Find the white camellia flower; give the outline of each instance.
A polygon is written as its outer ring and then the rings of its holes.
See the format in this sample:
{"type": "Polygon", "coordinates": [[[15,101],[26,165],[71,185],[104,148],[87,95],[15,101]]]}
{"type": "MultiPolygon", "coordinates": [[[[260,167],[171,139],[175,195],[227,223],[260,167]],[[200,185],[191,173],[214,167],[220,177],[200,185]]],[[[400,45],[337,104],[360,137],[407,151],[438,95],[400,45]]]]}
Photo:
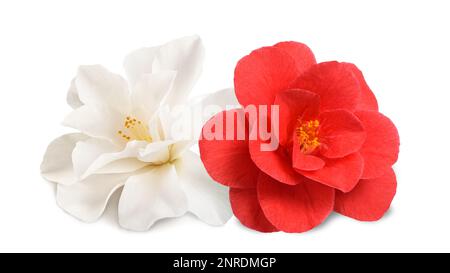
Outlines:
{"type": "MultiPolygon", "coordinates": [[[[64,125],[77,129],[80,133],[66,134],[54,140],[48,147],[41,166],[41,171],[44,178],[57,184],[56,200],[59,206],[72,215],[86,222],[93,222],[101,216],[111,195],[123,186],[118,206],[119,225],[127,229],[141,231],[149,229],[158,219],[181,216],[187,212],[191,212],[204,222],[213,225],[223,225],[231,216],[227,189],[216,183],[208,176],[198,155],[188,149],[197,141],[173,138],[173,124],[181,120],[163,115],[162,108],[175,106],[186,102],[193,86],[201,72],[204,54],[204,50],[200,38],[195,36],[178,39],[158,47],[142,48],[131,53],[125,58],[124,67],[128,81],[98,65],[80,67],[68,93],[68,103],[74,110],[64,119],[64,125]]],[[[223,90],[206,97],[206,101],[221,106],[237,104],[232,90],[223,90]]]]}

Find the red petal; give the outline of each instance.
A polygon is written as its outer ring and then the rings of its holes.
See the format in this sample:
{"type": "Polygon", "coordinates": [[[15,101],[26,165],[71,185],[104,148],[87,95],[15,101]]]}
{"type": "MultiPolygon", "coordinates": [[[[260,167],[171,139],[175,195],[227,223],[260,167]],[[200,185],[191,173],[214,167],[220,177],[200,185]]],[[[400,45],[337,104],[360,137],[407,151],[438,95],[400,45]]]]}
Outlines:
{"type": "Polygon", "coordinates": [[[354,153],[342,158],[334,159],[325,159],[326,164],[323,168],[315,171],[308,171],[298,170],[298,172],[309,178],[313,180],[334,188],[338,189],[344,192],[348,192],[354,188],[358,182],[361,177],[363,169],[364,162],[362,156],[358,153],[354,153]]]}
{"type": "Polygon", "coordinates": [[[232,209],[234,214],[244,226],[262,232],[271,232],[278,231],[267,219],[262,211],[258,200],[257,195],[256,189],[242,189],[230,188],[229,196],[231,204],[232,209]]]}
{"type": "Polygon", "coordinates": [[[293,186],[286,185],[274,180],[268,176],[263,174],[259,177],[257,187],[258,197],[262,210],[269,221],[278,229],[287,232],[303,232],[309,230],[323,222],[325,218],[329,215],[333,208],[334,200],[334,189],[311,181],[306,181],[297,185],[293,186]]]}
{"type": "Polygon", "coordinates": [[[254,51],[250,54],[242,58],[238,63],[235,70],[234,79],[235,90],[238,100],[244,107],[250,104],[257,105],[272,105],[274,101],[275,97],[278,92],[286,90],[299,75],[294,59],[287,53],[282,50],[275,47],[264,47],[254,51]]]}
{"type": "Polygon", "coordinates": [[[399,150],[399,137],[397,129],[390,119],[378,112],[372,111],[359,111],[355,113],[362,123],[365,129],[367,136],[365,141],[360,151],[360,152],[364,159],[364,170],[362,178],[366,179],[373,178],[383,175],[397,161],[399,150]]]}
{"type": "Polygon", "coordinates": [[[295,152],[294,150],[293,155],[293,167],[298,170],[312,171],[322,169],[325,165],[325,161],[318,157],[313,155],[306,155],[300,152],[301,151],[295,152]]]}
{"type": "Polygon", "coordinates": [[[375,96],[366,82],[362,72],[355,65],[351,63],[345,63],[352,71],[355,76],[360,84],[361,94],[357,109],[362,110],[369,110],[378,111],[378,105],[377,100],[375,96]]]}
{"type": "Polygon", "coordinates": [[[292,166],[292,159],[290,155],[286,149],[280,146],[274,151],[261,151],[261,144],[265,143],[258,138],[257,140],[249,140],[249,149],[251,158],[256,165],[259,169],[273,178],[283,183],[290,185],[295,185],[305,180],[303,176],[295,171],[292,166]]]}
{"type": "Polygon", "coordinates": [[[283,50],[291,56],[295,61],[297,69],[300,75],[308,69],[317,62],[313,53],[309,47],[302,43],[291,41],[286,42],[282,42],[278,43],[274,46],[283,50]]]}
{"type": "Polygon", "coordinates": [[[362,179],[352,191],[347,193],[336,191],[335,211],[346,216],[363,221],[374,221],[380,219],[389,208],[392,200],[395,195],[397,184],[395,174],[391,168],[383,176],[373,179],[362,179]]]}
{"type": "Polygon", "coordinates": [[[202,137],[199,142],[200,156],[207,171],[214,180],[224,185],[239,188],[255,187],[256,180],[258,176],[259,171],[253,162],[250,157],[248,146],[248,121],[243,129],[244,124],[235,120],[227,118],[229,114],[233,116],[243,114],[243,110],[240,109],[221,112],[212,118],[203,126],[202,137]],[[227,128],[232,128],[233,123],[235,127],[234,133],[238,133],[238,128],[245,130],[245,140],[226,140],[227,128]],[[215,125],[223,122],[223,129],[222,140],[209,140],[205,137],[210,128],[213,130],[220,130],[215,125]]]}
{"type": "Polygon", "coordinates": [[[300,145],[298,141],[294,140],[293,143],[293,149],[292,153],[293,167],[298,170],[302,170],[311,171],[320,169],[324,167],[325,163],[325,161],[318,157],[314,155],[310,155],[304,154],[301,151],[300,145]]]}
{"type": "Polygon", "coordinates": [[[313,66],[299,77],[291,87],[292,88],[297,88],[315,92],[320,96],[321,102],[321,111],[339,109],[354,110],[358,104],[360,95],[360,89],[358,81],[347,65],[333,61],[334,62],[326,62],[317,64],[313,66]]]}
{"type": "Polygon", "coordinates": [[[280,144],[286,147],[291,145],[292,136],[299,118],[303,116],[304,118],[311,119],[317,117],[319,113],[319,109],[320,99],[318,95],[314,93],[304,90],[294,89],[281,92],[276,96],[274,104],[279,106],[279,132],[280,144]]]}
{"type": "Polygon", "coordinates": [[[340,109],[342,110],[337,110],[322,112],[319,118],[320,122],[319,133],[319,139],[321,144],[320,151],[323,156],[330,158],[339,158],[358,151],[365,141],[366,135],[364,128],[358,118],[349,111],[340,109]]]}

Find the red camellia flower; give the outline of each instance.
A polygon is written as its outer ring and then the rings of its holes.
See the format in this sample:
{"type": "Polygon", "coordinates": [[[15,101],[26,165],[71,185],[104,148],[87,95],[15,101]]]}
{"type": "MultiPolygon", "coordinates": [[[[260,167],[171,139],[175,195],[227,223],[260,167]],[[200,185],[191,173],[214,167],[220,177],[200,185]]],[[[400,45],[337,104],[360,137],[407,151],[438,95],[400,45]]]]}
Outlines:
{"type": "Polygon", "coordinates": [[[333,210],[348,217],[363,221],[379,220],[388,209],[396,191],[396,178],[391,166],[397,161],[399,149],[399,138],[397,130],[393,123],[378,111],[377,100],[367,84],[360,70],[354,65],[349,63],[329,62],[317,63],[313,54],[306,45],[295,42],[282,42],[273,46],[260,48],[240,60],[235,69],[235,91],[239,102],[244,108],[225,111],[216,115],[204,125],[203,131],[214,131],[217,124],[223,124],[223,138],[215,139],[202,138],[199,143],[202,161],[211,177],[218,182],[230,187],[230,200],[234,214],[245,226],[263,232],[283,231],[288,232],[304,232],[322,223],[333,210]],[[259,137],[252,140],[251,135],[260,126],[258,120],[266,117],[269,124],[278,124],[279,132],[271,137],[276,137],[279,145],[274,151],[264,151],[260,146],[273,140],[259,137]],[[245,108],[253,105],[258,106],[278,107],[277,121],[270,113],[266,116],[258,115],[256,120],[250,118],[245,108]],[[230,128],[245,130],[245,138],[228,138],[231,133],[230,128]],[[245,116],[245,122],[239,122],[225,117],[245,116]]]}

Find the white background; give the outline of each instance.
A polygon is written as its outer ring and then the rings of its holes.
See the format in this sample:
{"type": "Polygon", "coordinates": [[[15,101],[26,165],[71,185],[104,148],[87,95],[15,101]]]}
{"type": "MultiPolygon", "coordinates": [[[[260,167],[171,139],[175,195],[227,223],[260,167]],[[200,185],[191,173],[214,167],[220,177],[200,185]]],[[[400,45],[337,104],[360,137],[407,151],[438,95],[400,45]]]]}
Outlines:
{"type": "Polygon", "coordinates": [[[450,135],[448,119],[450,115],[450,42],[449,38],[450,8],[447,1],[310,1],[209,1],[10,1],[0,1],[0,251],[143,251],[147,252],[178,251],[285,251],[300,252],[325,251],[450,251],[450,183],[449,174],[450,135]],[[101,220],[93,224],[85,224],[65,213],[56,205],[53,186],[40,177],[39,165],[47,145],[51,140],[68,131],[59,124],[70,109],[65,102],[66,91],[78,65],[100,63],[116,72],[122,72],[121,63],[124,55],[135,48],[159,44],[189,34],[200,34],[207,50],[204,72],[195,89],[196,94],[205,93],[232,86],[234,67],[239,58],[259,47],[285,40],[296,40],[309,44],[319,61],[334,60],[353,62],[360,67],[378,98],[380,110],[394,121],[400,131],[401,149],[399,160],[395,167],[398,178],[398,192],[387,215],[380,222],[368,223],[360,222],[334,214],[322,225],[309,232],[301,234],[262,234],[243,228],[234,217],[224,227],[211,227],[191,217],[159,222],[149,232],[139,233],[126,231],[118,227],[114,208],[109,208],[101,220]]]}

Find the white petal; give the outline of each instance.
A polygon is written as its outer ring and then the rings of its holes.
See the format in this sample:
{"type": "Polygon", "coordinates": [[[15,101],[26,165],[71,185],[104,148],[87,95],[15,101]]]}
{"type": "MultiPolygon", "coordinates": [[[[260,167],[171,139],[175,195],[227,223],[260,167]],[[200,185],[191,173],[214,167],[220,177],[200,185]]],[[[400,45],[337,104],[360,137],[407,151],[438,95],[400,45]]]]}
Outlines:
{"type": "Polygon", "coordinates": [[[83,179],[94,173],[125,173],[134,171],[148,165],[148,163],[137,160],[136,157],[138,156],[139,150],[144,148],[147,144],[147,142],[141,141],[134,141],[128,142],[124,149],[121,150],[120,148],[107,141],[99,139],[92,138],[85,141],[78,142],[72,154],[74,169],[77,176],[83,179]]]}
{"type": "Polygon", "coordinates": [[[138,160],[139,159],[128,157],[130,158],[121,158],[110,162],[98,169],[93,172],[93,173],[98,174],[106,174],[123,173],[136,171],[149,165],[149,163],[138,160]]]}
{"type": "Polygon", "coordinates": [[[84,105],[70,112],[63,121],[63,125],[76,129],[90,136],[109,140],[116,143],[120,143],[122,140],[117,136],[117,132],[122,126],[124,116],[118,112],[107,107],[84,105]]]}
{"type": "Polygon", "coordinates": [[[129,54],[125,57],[124,63],[124,67],[126,75],[131,87],[134,87],[135,85],[141,78],[144,74],[148,74],[152,72],[152,66],[154,58],[159,47],[149,47],[145,48],[141,48],[134,51],[129,54]]]}
{"type": "Polygon", "coordinates": [[[93,173],[123,173],[135,171],[144,167],[150,163],[139,160],[138,159],[140,151],[148,144],[144,141],[132,141],[127,143],[126,147],[121,151],[113,153],[108,153],[100,155],[89,167],[84,174],[83,177],[87,177],[93,173]]]}
{"type": "MultiPolygon", "coordinates": [[[[235,94],[234,88],[226,88],[228,89],[223,89],[210,94],[209,94],[199,97],[198,102],[193,106],[200,105],[204,108],[210,106],[217,106],[223,110],[227,110],[227,106],[230,109],[238,107],[240,105],[235,94]]],[[[210,116],[205,118],[208,120],[213,114],[210,116]]]]}
{"type": "Polygon", "coordinates": [[[239,103],[237,99],[233,88],[229,88],[227,89],[220,90],[213,93],[196,98],[190,103],[192,105],[193,113],[201,113],[201,118],[194,118],[194,124],[192,124],[193,134],[194,139],[198,139],[201,134],[202,127],[211,117],[218,113],[222,111],[231,109],[239,107],[239,103]]]}
{"type": "Polygon", "coordinates": [[[81,107],[83,104],[80,100],[78,95],[78,91],[75,83],[75,79],[74,78],[71,82],[71,84],[67,94],[67,103],[74,109],[81,107]]]}
{"type": "Polygon", "coordinates": [[[161,121],[158,113],[155,114],[150,120],[148,124],[149,132],[150,135],[153,141],[160,141],[164,139],[165,139],[161,121]]]}
{"type": "Polygon", "coordinates": [[[154,73],[163,70],[173,70],[177,71],[177,75],[171,93],[167,98],[166,103],[170,105],[175,105],[182,102],[186,99],[195,83],[200,75],[202,70],[204,55],[204,49],[201,40],[198,36],[190,36],[172,41],[160,47],[153,62],[152,72],[154,73]]]}
{"type": "Polygon", "coordinates": [[[131,176],[127,181],[122,192],[119,204],[119,222],[121,226],[127,229],[139,231],[144,231],[148,229],[157,221],[164,218],[173,217],[178,217],[184,214],[187,208],[187,203],[185,195],[181,189],[175,169],[172,164],[164,164],[166,165],[155,166],[142,174],[131,176]]]}
{"type": "Polygon", "coordinates": [[[144,117],[144,120],[150,120],[152,116],[156,111],[159,107],[161,102],[165,96],[169,93],[172,87],[176,75],[176,71],[162,71],[158,73],[146,74],[138,81],[134,87],[132,94],[132,100],[134,111],[138,113],[138,116],[144,117]]]}
{"type": "Polygon", "coordinates": [[[124,184],[129,175],[130,174],[113,174],[109,175],[93,175],[83,181],[70,185],[58,185],[57,189],[56,198],[58,205],[67,212],[81,220],[87,222],[92,222],[98,219],[102,214],[111,195],[124,184]]]}
{"type": "Polygon", "coordinates": [[[188,200],[188,210],[194,214],[200,219],[205,222],[212,225],[223,225],[229,220],[232,215],[228,194],[228,190],[227,187],[221,185],[211,179],[205,170],[199,156],[191,151],[186,151],[180,159],[175,162],[176,169],[184,191],[188,200]]]}
{"type": "Polygon", "coordinates": [[[209,120],[213,116],[218,113],[222,111],[236,108],[240,107],[240,105],[236,98],[235,93],[233,88],[229,88],[227,89],[223,89],[210,94],[205,95],[197,98],[195,102],[191,102],[193,108],[201,107],[200,108],[202,111],[202,122],[203,124],[209,120]]]}
{"type": "MultiPolygon", "coordinates": [[[[191,146],[190,141],[196,142],[200,136],[203,125],[215,114],[222,111],[239,107],[239,104],[234,94],[234,90],[230,88],[231,89],[224,89],[208,95],[196,98],[188,103],[187,105],[170,108],[171,107],[161,107],[157,113],[155,119],[157,118],[162,131],[163,139],[170,139],[180,141],[179,151],[182,152],[185,148],[191,146]]],[[[156,126],[150,126],[151,128],[156,126]]]]}
{"type": "Polygon", "coordinates": [[[191,140],[195,139],[192,134],[192,120],[196,118],[193,114],[191,107],[188,105],[179,106],[174,108],[161,107],[157,114],[162,134],[165,140],[175,140],[179,141],[184,140],[191,140]]]}
{"type": "Polygon", "coordinates": [[[166,162],[170,159],[170,151],[171,145],[175,142],[173,141],[170,140],[166,141],[159,141],[151,143],[149,143],[146,147],[139,152],[138,159],[142,161],[143,161],[157,165],[158,164],[162,164],[166,162]]]}
{"type": "Polygon", "coordinates": [[[72,155],[72,159],[75,175],[82,180],[84,175],[95,160],[101,155],[107,153],[111,153],[117,150],[118,148],[110,142],[108,141],[96,138],[90,138],[86,140],[78,142],[73,150],[72,155]]]}
{"type": "Polygon", "coordinates": [[[90,105],[101,105],[109,107],[123,113],[129,113],[131,109],[131,106],[127,82],[119,75],[110,72],[100,65],[93,65],[89,66],[82,66],[78,69],[78,73],[75,80],[76,88],[78,92],[79,99],[85,104],[90,105]]]}
{"type": "Polygon", "coordinates": [[[68,185],[76,182],[77,180],[76,176],[73,170],[72,157],[72,152],[77,142],[85,140],[89,137],[85,135],[78,133],[73,133],[64,135],[52,141],[49,145],[44,155],[43,160],[41,164],[41,173],[44,178],[50,181],[68,185]]]}
{"type": "Polygon", "coordinates": [[[170,155],[170,159],[173,160],[180,158],[184,153],[184,152],[189,150],[189,148],[193,146],[196,142],[197,144],[197,140],[181,140],[183,141],[178,141],[173,144],[171,148],[170,155]]]}

